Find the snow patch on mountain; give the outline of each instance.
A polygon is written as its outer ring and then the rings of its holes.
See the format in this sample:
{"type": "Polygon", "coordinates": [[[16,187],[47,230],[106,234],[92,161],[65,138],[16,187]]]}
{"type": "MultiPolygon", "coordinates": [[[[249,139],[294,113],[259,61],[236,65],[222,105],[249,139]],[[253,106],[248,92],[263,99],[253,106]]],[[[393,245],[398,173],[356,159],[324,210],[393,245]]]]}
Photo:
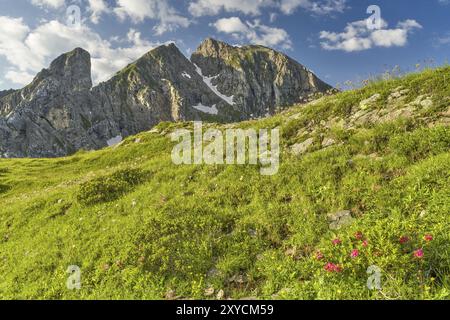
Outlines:
{"type": "Polygon", "coordinates": [[[212,80],[216,79],[218,76],[207,77],[203,75],[201,68],[194,64],[197,73],[202,77],[205,84],[220,98],[232,106],[235,105],[234,100],[234,95],[232,96],[227,96],[219,92],[218,88],[217,90],[217,84],[215,87],[212,83],[212,80]]]}
{"type": "Polygon", "coordinates": [[[197,105],[192,107],[195,108],[195,109],[205,113],[216,115],[218,114],[218,108],[217,110],[216,105],[211,106],[213,107],[205,106],[204,105],[200,103],[197,105]]]}

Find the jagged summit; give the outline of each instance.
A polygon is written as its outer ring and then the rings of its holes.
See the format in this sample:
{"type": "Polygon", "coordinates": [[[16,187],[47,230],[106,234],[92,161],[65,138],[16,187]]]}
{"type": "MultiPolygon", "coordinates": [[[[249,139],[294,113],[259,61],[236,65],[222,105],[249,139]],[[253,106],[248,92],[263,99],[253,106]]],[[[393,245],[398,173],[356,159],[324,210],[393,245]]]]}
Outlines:
{"type": "Polygon", "coordinates": [[[60,56],[51,63],[48,70],[51,75],[65,79],[71,85],[73,89],[80,90],[92,88],[91,67],[91,57],[89,52],[81,48],[77,48],[60,56]]]}
{"type": "Polygon", "coordinates": [[[205,51],[210,49],[219,50],[220,48],[229,47],[231,48],[234,47],[225,42],[209,37],[210,38],[206,38],[198,47],[196,51],[196,52],[205,51]]]}

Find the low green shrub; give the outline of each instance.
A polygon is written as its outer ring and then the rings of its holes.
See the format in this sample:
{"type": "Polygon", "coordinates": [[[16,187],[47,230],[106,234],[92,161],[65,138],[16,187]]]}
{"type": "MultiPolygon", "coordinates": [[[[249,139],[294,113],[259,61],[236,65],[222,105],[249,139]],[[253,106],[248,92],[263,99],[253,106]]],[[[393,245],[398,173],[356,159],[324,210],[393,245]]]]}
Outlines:
{"type": "Polygon", "coordinates": [[[92,205],[111,201],[115,200],[134,189],[138,185],[145,181],[145,178],[148,177],[148,173],[140,169],[130,168],[122,169],[108,175],[99,177],[81,184],[78,191],[77,198],[79,202],[85,205],[92,205]]]}

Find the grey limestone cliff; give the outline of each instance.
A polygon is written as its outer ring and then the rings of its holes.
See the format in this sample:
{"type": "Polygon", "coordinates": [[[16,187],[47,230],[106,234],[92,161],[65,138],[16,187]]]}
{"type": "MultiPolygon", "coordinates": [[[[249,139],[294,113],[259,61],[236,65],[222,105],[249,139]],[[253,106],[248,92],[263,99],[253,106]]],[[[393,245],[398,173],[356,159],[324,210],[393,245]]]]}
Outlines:
{"type": "Polygon", "coordinates": [[[189,60],[183,55],[174,44],[164,45],[150,51],[136,61],[120,71],[109,80],[92,88],[90,55],[87,51],[78,48],[59,57],[37,75],[31,83],[21,90],[0,91],[0,157],[54,157],[67,155],[82,149],[98,149],[119,141],[123,138],[149,129],[163,121],[202,120],[224,122],[238,121],[274,113],[277,109],[304,101],[313,94],[332,89],[303,66],[283,54],[271,49],[259,46],[234,47],[212,39],[206,39],[189,60]]]}

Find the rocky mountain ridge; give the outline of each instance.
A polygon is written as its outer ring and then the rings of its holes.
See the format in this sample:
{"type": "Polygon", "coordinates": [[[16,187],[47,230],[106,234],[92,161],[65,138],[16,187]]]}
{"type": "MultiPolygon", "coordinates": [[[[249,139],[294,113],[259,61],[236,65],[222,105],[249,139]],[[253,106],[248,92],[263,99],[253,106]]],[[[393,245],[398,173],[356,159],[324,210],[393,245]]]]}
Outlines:
{"type": "Polygon", "coordinates": [[[125,137],[150,129],[162,121],[180,121],[199,120],[223,122],[233,122],[273,114],[279,109],[310,99],[312,95],[329,92],[332,88],[320,80],[310,71],[287,56],[272,49],[260,46],[235,47],[213,39],[206,39],[188,60],[174,44],[157,47],[114,75],[111,79],[92,87],[90,54],[85,50],[78,48],[57,58],[48,69],[44,69],[23,89],[0,92],[0,157],[54,157],[67,155],[82,149],[98,149],[120,141],[125,137]]]}

